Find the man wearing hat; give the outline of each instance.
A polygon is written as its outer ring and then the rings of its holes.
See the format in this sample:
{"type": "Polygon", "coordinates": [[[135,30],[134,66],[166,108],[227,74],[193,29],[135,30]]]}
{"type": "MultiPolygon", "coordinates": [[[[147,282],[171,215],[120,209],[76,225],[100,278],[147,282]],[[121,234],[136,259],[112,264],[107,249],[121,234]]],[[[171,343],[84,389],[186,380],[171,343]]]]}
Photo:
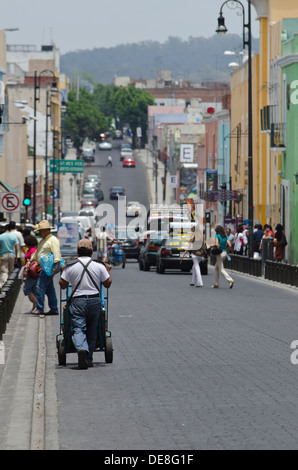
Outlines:
{"type": "Polygon", "coordinates": [[[51,227],[47,220],[42,220],[34,231],[39,233],[42,239],[39,243],[36,251],[31,258],[31,264],[35,261],[41,266],[41,258],[43,255],[48,256],[51,252],[54,257],[54,267],[52,275],[48,276],[44,271],[40,271],[40,272],[36,287],[36,291],[37,307],[31,312],[37,315],[44,314],[44,305],[45,295],[47,295],[50,310],[45,314],[52,315],[58,315],[58,303],[53,280],[55,274],[59,273],[59,266],[61,259],[60,243],[57,237],[51,234],[51,227]]]}
{"type": "Polygon", "coordinates": [[[105,288],[110,288],[112,281],[109,273],[110,267],[108,264],[92,260],[92,244],[90,240],[86,239],[81,239],[78,244],[77,248],[78,258],[76,262],[65,267],[62,274],[59,282],[62,289],[66,289],[69,285],[73,286],[70,298],[70,305],[69,307],[72,320],[73,343],[78,354],[78,364],[80,369],[86,369],[93,366],[93,354],[96,344],[97,329],[101,308],[100,286],[101,282],[105,288]]]}

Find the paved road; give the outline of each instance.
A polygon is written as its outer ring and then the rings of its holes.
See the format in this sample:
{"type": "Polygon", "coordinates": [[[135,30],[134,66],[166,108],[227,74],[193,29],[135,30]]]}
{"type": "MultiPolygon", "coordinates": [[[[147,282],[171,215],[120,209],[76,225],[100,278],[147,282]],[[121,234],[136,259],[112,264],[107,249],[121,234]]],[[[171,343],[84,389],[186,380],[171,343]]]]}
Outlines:
{"type": "MultiPolygon", "coordinates": [[[[116,267],[112,269],[113,284],[110,291],[109,314],[109,326],[112,333],[114,346],[114,364],[105,365],[103,353],[95,355],[95,367],[86,371],[78,371],[76,355],[68,355],[66,367],[56,367],[60,449],[146,450],[171,449],[180,450],[193,449],[293,449],[298,447],[296,436],[298,430],[297,391],[297,368],[290,361],[292,340],[298,339],[296,302],[297,290],[232,273],[236,284],[231,291],[221,278],[219,290],[210,289],[213,279],[213,268],[209,268],[209,275],[204,277],[204,287],[200,289],[189,287],[190,275],[172,272],[159,276],[152,267],[149,273],[139,271],[137,263],[131,261],[124,270],[116,267]]],[[[133,170],[127,170],[115,165],[113,169],[102,169],[106,186],[121,183],[131,191],[138,183],[134,177],[130,180],[133,170]]],[[[133,199],[141,199],[142,193],[137,191],[130,194],[133,199]]],[[[58,329],[57,319],[53,319],[53,332],[58,329]]]]}
{"type": "Polygon", "coordinates": [[[189,287],[189,274],[170,273],[159,276],[153,269],[148,273],[140,272],[136,264],[131,262],[126,269],[116,268],[112,269],[113,283],[110,294],[109,322],[114,344],[114,364],[105,365],[102,353],[97,353],[94,368],[87,371],[78,371],[76,355],[69,355],[67,368],[56,368],[59,409],[60,445],[62,449],[176,449],[296,449],[298,425],[297,396],[297,368],[290,363],[290,343],[298,337],[296,304],[297,292],[265,282],[234,274],[235,286],[232,291],[224,283],[217,291],[210,289],[213,279],[213,269],[204,279],[204,287],[200,289],[189,287]]]}
{"type": "MultiPolygon", "coordinates": [[[[190,275],[178,273],[157,274],[153,268],[148,272],[140,272],[136,262],[129,262],[124,270],[119,266],[112,269],[113,284],[110,292],[109,323],[114,345],[114,364],[105,364],[103,353],[95,353],[95,367],[86,371],[78,369],[76,355],[67,355],[67,367],[58,367],[55,344],[56,334],[60,332],[58,317],[38,318],[24,315],[30,303],[20,294],[5,336],[6,362],[0,369],[0,449],[70,449],[135,450],[260,449],[297,449],[298,416],[297,405],[297,382],[298,366],[291,363],[291,343],[298,339],[297,318],[297,290],[234,273],[235,285],[231,291],[221,278],[219,290],[210,289],[213,279],[213,268],[209,268],[209,275],[204,277],[204,288],[190,288],[190,275]]],[[[137,179],[133,170],[125,170],[115,162],[114,169],[101,167],[105,185],[123,183],[130,192],[129,198],[141,200],[146,179],[140,168],[137,179]]]]}

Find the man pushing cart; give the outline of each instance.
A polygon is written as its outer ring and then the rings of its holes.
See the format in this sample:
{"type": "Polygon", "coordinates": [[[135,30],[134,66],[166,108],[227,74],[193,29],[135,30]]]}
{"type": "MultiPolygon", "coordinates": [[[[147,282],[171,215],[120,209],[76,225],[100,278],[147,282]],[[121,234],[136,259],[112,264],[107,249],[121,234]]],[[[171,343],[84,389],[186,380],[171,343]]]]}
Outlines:
{"type": "MultiPolygon", "coordinates": [[[[101,350],[104,350],[107,345],[110,351],[111,347],[110,335],[106,327],[107,321],[102,290],[102,286],[109,289],[112,283],[109,271],[110,269],[109,265],[97,261],[93,261],[91,257],[93,252],[90,240],[86,239],[81,239],[77,245],[78,259],[73,263],[65,267],[62,274],[59,282],[62,290],[68,289],[72,285],[71,295],[67,298],[66,307],[64,310],[63,320],[64,338],[57,341],[59,361],[59,363],[64,363],[63,358],[67,352],[70,352],[69,342],[71,342],[78,355],[78,365],[80,369],[86,369],[93,366],[93,353],[99,345],[101,350]]],[[[109,351],[109,355],[113,352],[109,351]]]]}

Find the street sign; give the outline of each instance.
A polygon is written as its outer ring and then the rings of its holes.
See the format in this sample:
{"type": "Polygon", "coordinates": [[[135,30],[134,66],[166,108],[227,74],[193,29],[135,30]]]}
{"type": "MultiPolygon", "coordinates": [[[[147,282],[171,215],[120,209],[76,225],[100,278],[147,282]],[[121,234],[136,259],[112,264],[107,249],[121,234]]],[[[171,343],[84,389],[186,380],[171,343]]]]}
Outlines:
{"type": "Polygon", "coordinates": [[[193,163],[194,161],[194,145],[192,144],[181,144],[180,147],[180,162],[183,163],[193,163]]]}
{"type": "MultiPolygon", "coordinates": [[[[55,165],[54,172],[57,173],[83,173],[84,171],[84,160],[70,160],[60,159],[62,160],[55,159],[55,165]]],[[[53,159],[51,159],[50,162],[50,172],[53,172],[53,159]]]]}
{"type": "Polygon", "coordinates": [[[170,182],[169,187],[172,188],[177,188],[178,184],[177,176],[175,175],[171,175],[170,178],[170,182]]]}
{"type": "Polygon", "coordinates": [[[20,212],[20,193],[0,193],[1,204],[0,208],[1,212],[6,212],[11,213],[16,212],[20,212]]]}

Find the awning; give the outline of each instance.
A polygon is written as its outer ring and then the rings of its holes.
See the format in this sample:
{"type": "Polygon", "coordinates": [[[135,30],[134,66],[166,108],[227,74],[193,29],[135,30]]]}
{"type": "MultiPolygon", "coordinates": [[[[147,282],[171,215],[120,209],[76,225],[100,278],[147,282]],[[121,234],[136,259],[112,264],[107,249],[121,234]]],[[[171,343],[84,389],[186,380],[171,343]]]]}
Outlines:
{"type": "Polygon", "coordinates": [[[17,192],[16,189],[12,188],[11,186],[4,182],[5,181],[0,180],[0,188],[1,190],[4,189],[4,191],[9,192],[17,192]]]}

